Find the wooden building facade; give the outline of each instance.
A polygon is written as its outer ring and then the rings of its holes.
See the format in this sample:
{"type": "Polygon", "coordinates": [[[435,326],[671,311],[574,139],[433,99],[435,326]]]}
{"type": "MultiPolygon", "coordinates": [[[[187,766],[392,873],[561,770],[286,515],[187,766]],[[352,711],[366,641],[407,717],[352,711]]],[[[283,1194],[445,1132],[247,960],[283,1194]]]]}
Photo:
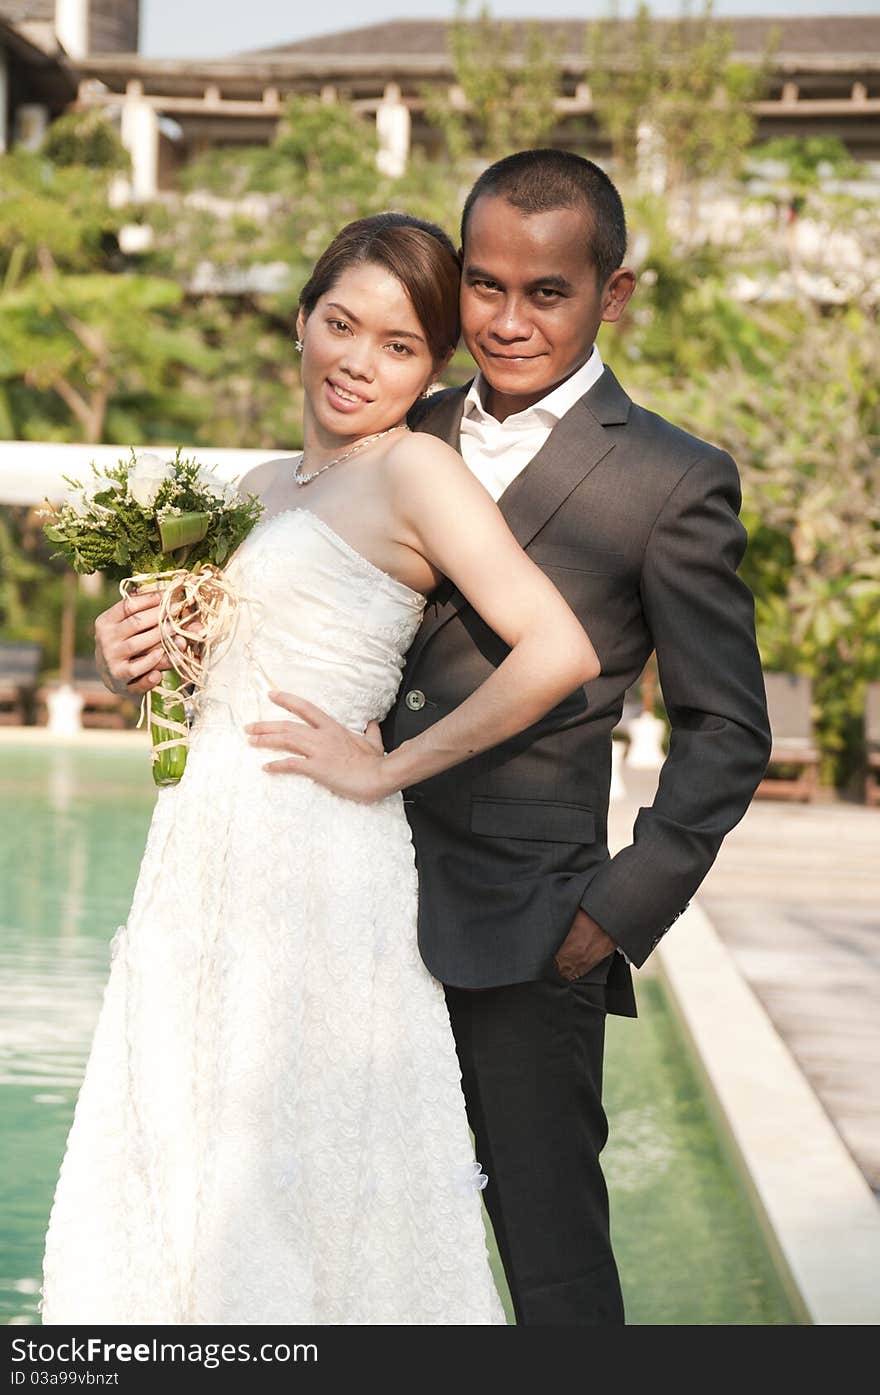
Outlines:
{"type": "MultiPolygon", "coordinates": [[[[448,26],[445,21],[415,20],[376,24],[228,58],[201,61],[149,59],[132,54],[92,54],[79,65],[83,78],[79,101],[111,105],[134,100],[179,124],[181,159],[213,146],[270,140],[286,97],[308,93],[351,104],[354,109],[371,117],[392,106],[405,110],[409,139],[428,148],[438,137],[424,119],[426,89],[446,91],[451,101],[461,101],[448,48],[448,26]]],[[[767,93],[755,106],[760,140],[779,135],[832,135],[840,138],[857,160],[880,161],[880,16],[828,16],[806,18],[733,18],[720,21],[732,30],[734,58],[759,63],[773,35],[773,55],[767,93]]],[[[593,116],[586,21],[536,21],[559,52],[560,94],[557,100],[558,124],[552,141],[603,157],[608,153],[593,116]]],[[[627,21],[618,22],[614,63],[627,63],[627,21]]],[[[523,37],[527,22],[510,24],[515,36],[523,37]]]]}
{"type": "MultiPolygon", "coordinates": [[[[174,181],[176,168],[211,147],[270,141],[287,98],[309,93],[347,104],[365,117],[377,120],[381,145],[391,172],[405,160],[411,142],[429,149],[440,139],[425,119],[426,91],[462,103],[449,53],[447,22],[431,20],[389,21],[220,59],[153,59],[136,53],[139,0],[0,0],[0,19],[29,34],[35,21],[51,22],[81,36],[87,30],[86,52],[69,53],[80,78],[76,103],[81,107],[101,106],[120,115],[123,136],[134,158],[134,197],[147,198],[174,181]]],[[[828,16],[719,19],[732,33],[734,59],[760,63],[771,43],[773,55],[766,94],[754,104],[760,140],[782,135],[836,136],[858,161],[880,162],[880,16],[828,16]]],[[[590,84],[587,21],[536,21],[510,23],[515,50],[530,23],[539,25],[558,53],[560,85],[553,142],[605,159],[609,152],[596,122],[590,84]]],[[[614,30],[612,65],[625,66],[632,32],[630,23],[619,20],[614,30]]]]}

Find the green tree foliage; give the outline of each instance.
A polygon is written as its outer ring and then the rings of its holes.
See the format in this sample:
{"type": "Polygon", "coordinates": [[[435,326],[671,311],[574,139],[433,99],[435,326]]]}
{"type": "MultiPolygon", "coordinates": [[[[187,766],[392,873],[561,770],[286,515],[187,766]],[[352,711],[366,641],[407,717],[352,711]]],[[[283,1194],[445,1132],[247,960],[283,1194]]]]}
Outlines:
{"type": "Polygon", "coordinates": [[[38,393],[53,392],[68,411],[67,438],[91,442],[118,439],[114,428],[122,427],[124,444],[130,422],[125,406],[138,397],[160,396],[163,384],[181,365],[208,369],[216,356],[194,331],[173,326],[170,313],[178,310],[182,298],[180,288],[171,281],[134,275],[110,276],[105,274],[63,275],[50,262],[35,276],[0,298],[3,338],[0,347],[0,379],[18,379],[38,393]],[[114,420],[115,406],[122,408],[121,418],[114,420]]]}
{"type": "Polygon", "coordinates": [[[668,200],[657,196],[635,195],[627,201],[631,245],[640,250],[638,291],[615,337],[617,348],[627,348],[626,380],[642,383],[649,392],[664,391],[664,384],[677,391],[682,382],[701,380],[733,364],[757,379],[772,372],[776,356],[784,350],[784,315],[732,297],[729,286],[731,276],[742,264],[737,248],[706,242],[684,247],[669,213],[668,200]]]}
{"type": "Polygon", "coordinates": [[[219,266],[243,266],[280,262],[289,267],[291,283],[299,290],[317,255],[344,223],[390,205],[392,183],[377,173],[375,127],[352,112],[349,106],[308,97],[290,99],[271,146],[213,151],[192,163],[185,173],[184,186],[190,197],[160,229],[159,250],[166,258],[166,268],[178,276],[185,276],[206,259],[219,266]]]}
{"type": "Polygon", "coordinates": [[[857,290],[860,300],[867,293],[880,247],[875,210],[848,192],[844,182],[858,176],[859,168],[841,141],[832,137],[780,137],[755,147],[750,154],[750,196],[753,203],[773,206],[777,212],[775,235],[787,259],[794,292],[805,305],[810,301],[809,286],[811,275],[827,276],[834,282],[843,269],[850,295],[856,289],[851,282],[858,272],[852,264],[839,269],[831,250],[835,246],[830,233],[842,233],[851,239],[854,235],[863,248],[867,279],[857,290]],[[806,218],[821,223],[825,233],[812,255],[804,256],[801,229],[806,218]],[[873,231],[873,239],[868,236],[869,226],[873,231]]]}
{"type": "Polygon", "coordinates": [[[588,32],[589,73],[597,120],[612,144],[616,167],[623,175],[637,170],[639,127],[649,127],[662,144],[668,190],[737,172],[754,137],[754,121],[748,104],[759,95],[766,73],[766,62],[756,65],[733,62],[731,29],[715,20],[712,0],[704,0],[697,11],[685,0],[678,20],[654,21],[648,3],[640,3],[631,25],[621,24],[619,3],[613,3],[609,18],[592,23],[588,32]]]}
{"type": "Polygon", "coordinates": [[[39,152],[57,168],[74,166],[123,173],[130,171],[131,160],[117,130],[99,108],[83,112],[70,112],[60,117],[49,126],[39,152]]]}
{"type": "Polygon", "coordinates": [[[4,633],[10,638],[31,639],[28,629],[28,612],[26,602],[28,591],[44,580],[45,574],[31,547],[28,553],[22,546],[22,533],[27,510],[0,510],[0,614],[3,618],[4,633]]]}
{"type": "Polygon", "coordinates": [[[714,383],[716,427],[740,463],[744,481],[745,518],[753,542],[745,572],[756,592],[758,632],[763,661],[768,668],[805,673],[813,677],[817,724],[828,776],[844,777],[858,764],[865,683],[880,675],[880,347],[876,324],[855,307],[832,316],[815,316],[795,325],[769,376],[757,381],[733,372],[714,383]]]}
{"type": "MultiPolygon", "coordinates": [[[[53,672],[58,668],[64,586],[63,565],[49,562],[50,546],[42,534],[43,519],[38,509],[17,506],[0,508],[0,636],[3,640],[36,642],[43,646],[43,671],[53,672]]],[[[88,655],[94,650],[94,617],[118,598],[118,590],[109,584],[100,584],[87,591],[80,586],[75,599],[75,646],[77,654],[88,655]]]]}
{"type": "Polygon", "coordinates": [[[443,133],[453,166],[476,160],[486,164],[514,150],[536,146],[546,139],[556,123],[555,102],[560,86],[558,53],[537,25],[528,25],[522,38],[513,26],[495,21],[485,3],[473,17],[469,0],[456,0],[456,15],[450,26],[449,45],[461,102],[455,106],[432,90],[427,92],[426,116],[443,133]]]}
{"type": "Polygon", "coordinates": [[[772,139],[754,147],[750,153],[750,161],[753,165],[778,164],[783,168],[782,177],[775,182],[774,197],[784,197],[797,212],[801,212],[810,197],[820,191],[829,177],[840,179],[856,177],[860,167],[851,157],[842,141],[832,136],[810,137],[785,136],[772,139]]]}
{"type": "MultiPolygon", "coordinates": [[[[755,594],[759,645],[766,668],[807,674],[814,680],[815,713],[826,778],[842,782],[858,768],[865,683],[880,674],[880,345],[874,311],[869,307],[817,308],[799,301],[770,306],[734,300],[727,287],[737,254],[717,248],[682,256],[655,206],[652,238],[629,320],[603,339],[603,352],[638,399],[734,454],[743,480],[743,518],[751,538],[743,572],[755,594]]],[[[782,255],[774,267],[762,271],[772,279],[785,265],[782,255]]],[[[646,222],[635,219],[641,235],[646,236],[646,222]]]]}
{"type": "MultiPolygon", "coordinates": [[[[108,183],[113,166],[56,165],[44,156],[17,150],[0,158],[0,414],[8,434],[25,439],[78,440],[131,440],[132,408],[161,399],[162,389],[173,386],[175,373],[183,367],[208,371],[215,357],[196,329],[180,325],[181,285],[166,277],[131,274],[120,257],[117,236],[125,212],[108,207],[108,183]]],[[[149,438],[149,417],[139,423],[136,439],[149,438]]],[[[73,148],[65,141],[59,142],[68,155],[73,148]]]]}
{"type": "MultiPolygon", "coordinates": [[[[294,350],[290,301],[284,315],[273,314],[256,299],[213,296],[202,299],[197,311],[201,334],[217,353],[209,374],[184,369],[178,389],[182,402],[176,413],[178,421],[184,405],[196,403],[200,408],[193,439],[197,442],[218,447],[264,449],[269,453],[297,449],[301,444],[302,394],[298,356],[294,350]]],[[[174,426],[170,420],[164,432],[165,439],[173,439],[174,426]]]]}
{"type": "MultiPolygon", "coordinates": [[[[134,262],[121,256],[116,233],[132,212],[107,207],[111,165],[65,164],[17,151],[0,159],[0,434],[19,438],[265,447],[267,453],[299,445],[302,393],[293,333],[297,297],[316,256],[346,220],[386,208],[402,208],[437,222],[456,238],[459,211],[474,171],[500,138],[489,98],[522,73],[522,58],[473,26],[461,32],[459,84],[474,103],[455,159],[428,159],[417,150],[399,181],[376,172],[374,126],[344,105],[303,98],[291,102],[270,147],[217,152],[190,167],[183,193],[138,210],[154,232],[154,249],[134,262]]],[[[842,781],[857,767],[864,683],[880,676],[880,364],[876,318],[880,296],[870,283],[872,260],[880,256],[876,208],[843,185],[829,190],[827,172],[845,180],[853,171],[841,150],[824,144],[776,143],[753,152],[753,190],[739,190],[748,219],[703,241],[681,223],[681,201],[625,191],[639,287],[623,323],[602,329],[601,350],[636,399],[731,451],[741,469],[750,546],[744,572],[756,595],[759,638],[765,665],[812,675],[827,775],[842,781]],[[784,213],[795,199],[798,213],[857,242],[865,256],[836,277],[834,239],[817,239],[816,284],[824,274],[839,290],[838,300],[791,291],[792,246],[784,213]],[[776,202],[780,217],[749,206],[757,198],[776,202]]],[[[645,11],[630,34],[630,67],[621,75],[622,113],[636,119],[643,107],[667,134],[703,120],[732,132],[733,169],[740,162],[741,140],[699,80],[663,44],[645,11]]],[[[0,533],[0,634],[43,639],[50,662],[56,650],[61,586],[32,510],[6,510],[0,533]]],[[[723,141],[687,154],[686,178],[697,181],[718,170],[723,141]]],[[[90,649],[89,621],[113,597],[106,593],[78,599],[79,650],[90,649]]],[[[508,128],[508,149],[544,138],[519,122],[508,128]]],[[[622,119],[617,146],[631,149],[636,126],[622,119]]],[[[460,382],[471,370],[462,353],[446,379],[460,382]]]]}
{"type": "MultiPolygon", "coordinates": [[[[181,324],[182,287],[172,279],[131,273],[120,256],[117,234],[126,212],[108,207],[108,186],[113,170],[120,167],[112,151],[113,136],[94,127],[89,134],[68,124],[57,144],[62,164],[18,149],[0,158],[0,428],[6,437],[29,440],[139,442],[153,438],[184,371],[208,373],[217,356],[195,326],[181,324]],[[67,163],[79,150],[92,164],[67,163]]],[[[42,639],[50,663],[57,651],[57,627],[52,628],[61,604],[61,576],[47,565],[47,547],[30,509],[8,509],[0,537],[0,632],[9,637],[42,639]]],[[[196,396],[176,397],[170,439],[186,439],[196,396]]],[[[78,641],[89,649],[88,621],[101,606],[86,596],[78,601],[78,641]]]]}
{"type": "Polygon", "coordinates": [[[57,167],[42,156],[18,149],[0,157],[0,284],[4,293],[38,270],[38,259],[48,257],[60,271],[112,270],[113,253],[117,250],[117,234],[123,220],[122,211],[109,208],[107,197],[109,175],[75,166],[57,167]]]}

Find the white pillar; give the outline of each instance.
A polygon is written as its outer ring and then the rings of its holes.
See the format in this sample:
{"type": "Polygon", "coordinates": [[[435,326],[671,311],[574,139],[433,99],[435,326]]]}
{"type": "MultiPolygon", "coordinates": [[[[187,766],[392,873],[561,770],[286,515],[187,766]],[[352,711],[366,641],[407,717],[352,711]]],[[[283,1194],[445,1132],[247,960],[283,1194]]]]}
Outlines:
{"type": "Polygon", "coordinates": [[[133,80],[128,83],[121,118],[121,140],[131,156],[132,164],[130,184],[130,196],[133,201],[147,201],[155,197],[158,187],[159,130],[157,112],[143,98],[143,87],[139,81],[133,80]]]}
{"type": "Polygon", "coordinates": [[[621,740],[612,740],[611,749],[612,760],[611,765],[611,776],[609,796],[611,801],[618,801],[624,799],[627,793],[622,774],[622,766],[625,753],[625,742],[621,740]]]}
{"type": "Polygon", "coordinates": [[[83,698],[70,684],[63,684],[49,691],[46,699],[48,712],[47,729],[57,735],[71,736],[76,735],[82,728],[81,716],[83,705],[83,698]]]}
{"type": "Polygon", "coordinates": [[[35,152],[41,145],[49,124],[49,112],[46,106],[36,103],[23,103],[16,109],[13,137],[15,144],[35,152]]]}
{"type": "Polygon", "coordinates": [[[651,123],[641,120],[637,125],[636,144],[637,176],[641,188],[655,194],[662,194],[666,190],[667,170],[665,143],[662,137],[651,123]]]}
{"type": "Polygon", "coordinates": [[[379,148],[377,154],[376,163],[380,172],[392,178],[399,178],[405,172],[410,148],[411,120],[409,110],[402,101],[400,87],[395,83],[390,83],[385,87],[382,100],[377,109],[376,119],[379,148]]]}
{"type": "Polygon", "coordinates": [[[666,732],[666,724],[648,711],[643,711],[629,723],[628,730],[630,742],[626,760],[627,765],[635,769],[658,770],[662,767],[665,757],[663,742],[666,732]]]}
{"type": "Polygon", "coordinates": [[[89,45],[88,22],[88,0],[55,0],[55,29],[57,38],[69,56],[74,59],[83,58],[88,52],[89,45]]]}
{"type": "Polygon", "coordinates": [[[5,153],[8,144],[7,121],[8,88],[8,63],[6,49],[0,44],[0,154],[5,153]]]}

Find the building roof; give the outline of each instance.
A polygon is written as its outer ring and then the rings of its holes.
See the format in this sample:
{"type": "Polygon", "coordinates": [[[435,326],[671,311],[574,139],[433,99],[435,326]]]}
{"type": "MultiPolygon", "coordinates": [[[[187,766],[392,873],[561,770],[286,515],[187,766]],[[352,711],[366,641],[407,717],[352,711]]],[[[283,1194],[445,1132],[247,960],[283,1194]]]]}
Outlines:
{"type": "Polygon", "coordinates": [[[29,29],[25,32],[10,21],[4,9],[0,9],[0,43],[27,74],[29,85],[34,98],[44,101],[53,107],[62,106],[74,99],[77,92],[78,78],[66,55],[57,45],[50,48],[42,46],[47,36],[29,29]]]}
{"type": "Polygon", "coordinates": [[[56,7],[55,0],[4,0],[0,7],[0,12],[4,21],[17,26],[26,22],[42,22],[51,23],[54,29],[55,11],[56,7]]]}
{"type": "MultiPolygon", "coordinates": [[[[287,44],[218,58],[149,58],[133,53],[89,54],[76,65],[84,78],[98,80],[113,92],[123,92],[130,81],[140,81],[146,93],[195,100],[214,88],[226,100],[259,100],[267,88],[286,96],[296,91],[312,91],[321,86],[336,86],[361,99],[390,82],[398,82],[412,92],[427,83],[454,83],[455,68],[449,47],[450,23],[442,20],[394,20],[336,32],[287,44]]],[[[772,44],[772,70],[777,84],[791,80],[806,84],[801,94],[847,99],[855,81],[862,83],[873,99],[880,72],[880,14],[847,16],[731,18],[718,21],[733,33],[733,58],[757,62],[772,44]]],[[[531,26],[538,25],[556,47],[560,72],[571,85],[589,78],[588,21],[547,19],[530,21],[506,21],[515,42],[522,42],[531,26]]],[[[626,63],[633,22],[620,20],[611,26],[611,47],[626,63]]],[[[672,25],[676,21],[656,20],[657,25],[672,25]]]]}
{"type": "MultiPolygon", "coordinates": [[[[746,58],[758,58],[764,51],[771,36],[776,35],[775,51],[778,60],[802,57],[850,56],[880,61],[880,15],[829,15],[806,17],[747,16],[718,18],[717,23],[732,32],[734,54],[746,58]]],[[[237,55],[240,59],[275,59],[313,55],[341,56],[350,55],[440,56],[448,53],[448,20],[393,20],[330,33],[237,55]]],[[[536,18],[530,20],[502,21],[516,43],[521,43],[530,28],[536,26],[568,56],[581,58],[591,21],[536,18]]],[[[633,21],[619,20],[611,25],[617,43],[623,50],[634,31],[633,21]]],[[[656,25],[672,27],[676,20],[654,20],[656,25]]]]}

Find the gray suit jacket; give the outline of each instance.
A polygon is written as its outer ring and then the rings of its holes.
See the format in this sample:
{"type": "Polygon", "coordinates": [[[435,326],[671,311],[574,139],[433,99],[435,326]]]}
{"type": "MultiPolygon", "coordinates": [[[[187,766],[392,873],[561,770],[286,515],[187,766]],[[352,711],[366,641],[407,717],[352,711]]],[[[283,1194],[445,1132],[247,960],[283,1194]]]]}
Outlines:
{"type": "MultiPolygon", "coordinates": [[[[443,982],[475,989],[557,975],[552,960],[580,904],[601,925],[640,967],[703,880],[727,831],[740,820],[766,767],[770,741],[751,594],[737,575],[747,539],[738,518],[740,491],[736,467],[730,456],[632,403],[608,369],[555,427],[544,446],[498,501],[517,540],[555,583],[588,630],[602,663],[602,674],[517,737],[405,792],[420,875],[419,944],[426,965],[443,982]],[[633,844],[610,859],[606,841],[612,733],[627,689],[636,681],[654,649],[672,736],[654,805],[637,816],[633,844]]],[[[408,655],[402,690],[384,726],[387,746],[414,736],[466,698],[506,656],[507,648],[448,581],[436,593],[408,655]]],[[[414,409],[411,424],[457,445],[466,388],[439,393],[414,409]]],[[[615,953],[587,975],[609,1011],[635,1013],[629,965],[615,953]]]]}

